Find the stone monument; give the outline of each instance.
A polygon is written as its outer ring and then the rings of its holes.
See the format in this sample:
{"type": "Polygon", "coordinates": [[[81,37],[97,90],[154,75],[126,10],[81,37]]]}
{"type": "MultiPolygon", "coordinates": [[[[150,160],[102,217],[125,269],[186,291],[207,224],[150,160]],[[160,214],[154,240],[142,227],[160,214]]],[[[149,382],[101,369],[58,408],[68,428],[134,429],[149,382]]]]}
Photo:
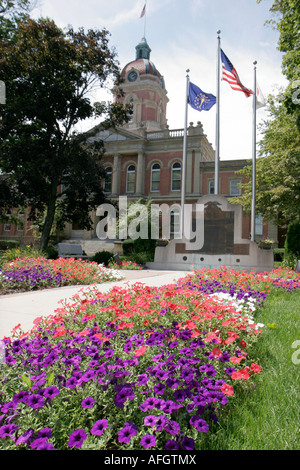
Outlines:
{"type": "Polygon", "coordinates": [[[192,214],[184,218],[184,236],[180,239],[174,239],[166,246],[156,246],[154,262],[149,263],[149,267],[156,269],[188,270],[226,266],[241,271],[251,271],[255,269],[258,272],[271,271],[274,266],[274,258],[273,251],[259,248],[255,242],[242,238],[242,206],[238,204],[231,204],[224,196],[216,195],[207,195],[200,198],[194,206],[192,214]]]}

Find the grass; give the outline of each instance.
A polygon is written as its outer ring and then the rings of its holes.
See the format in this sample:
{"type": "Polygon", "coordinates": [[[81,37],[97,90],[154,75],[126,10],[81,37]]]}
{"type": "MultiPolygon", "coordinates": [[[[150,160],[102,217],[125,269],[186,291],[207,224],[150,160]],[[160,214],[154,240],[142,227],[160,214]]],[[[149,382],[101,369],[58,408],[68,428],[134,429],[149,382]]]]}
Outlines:
{"type": "Polygon", "coordinates": [[[262,373],[257,377],[255,389],[246,394],[242,392],[240,397],[235,397],[234,404],[228,412],[228,417],[222,417],[216,426],[216,432],[209,435],[203,441],[203,450],[299,450],[300,446],[299,374],[300,368],[299,360],[295,360],[298,351],[292,347],[293,343],[300,340],[299,314],[300,310],[300,291],[292,295],[274,292],[267,299],[258,312],[257,320],[265,325],[265,329],[253,351],[253,360],[258,361],[262,368],[262,373]]]}

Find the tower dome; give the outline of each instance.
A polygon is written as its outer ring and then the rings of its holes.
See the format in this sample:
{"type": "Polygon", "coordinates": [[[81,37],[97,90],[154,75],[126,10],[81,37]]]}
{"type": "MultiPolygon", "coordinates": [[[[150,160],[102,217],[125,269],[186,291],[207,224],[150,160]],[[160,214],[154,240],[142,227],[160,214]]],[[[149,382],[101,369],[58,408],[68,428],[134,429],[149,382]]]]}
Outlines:
{"type": "Polygon", "coordinates": [[[151,50],[144,36],[136,47],[136,58],[125,66],[122,70],[121,74],[123,81],[121,86],[124,93],[122,101],[133,106],[133,114],[129,123],[123,125],[124,127],[134,132],[142,133],[145,131],[155,131],[167,128],[166,111],[168,100],[164,79],[154,64],[150,59],[151,50]]]}
{"type": "MultiPolygon", "coordinates": [[[[150,59],[151,50],[144,36],[136,47],[136,59],[128,63],[123,69],[121,74],[123,79],[125,79],[127,75],[130,70],[135,69],[141,75],[149,74],[160,78],[162,76],[157,69],[154,64],[150,59]]],[[[132,78],[128,76],[129,81],[132,78]]]]}

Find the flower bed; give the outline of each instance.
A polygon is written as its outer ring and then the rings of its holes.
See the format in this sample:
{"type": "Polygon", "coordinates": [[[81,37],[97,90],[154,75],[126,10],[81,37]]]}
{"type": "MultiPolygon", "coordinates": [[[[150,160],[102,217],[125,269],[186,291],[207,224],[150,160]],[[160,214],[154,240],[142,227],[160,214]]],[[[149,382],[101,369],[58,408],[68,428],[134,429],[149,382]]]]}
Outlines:
{"type": "Polygon", "coordinates": [[[119,262],[111,262],[109,263],[109,267],[115,269],[134,270],[141,270],[145,268],[145,266],[139,264],[134,261],[128,260],[122,260],[118,263],[119,262]]]}
{"type": "Polygon", "coordinates": [[[123,279],[122,275],[118,270],[105,268],[105,267],[94,262],[88,262],[72,258],[65,259],[49,260],[43,257],[35,258],[26,258],[17,259],[9,263],[5,263],[0,274],[0,291],[8,292],[15,289],[28,290],[52,287],[60,287],[66,285],[87,284],[100,283],[110,281],[114,281],[123,279]]]}
{"type": "MultiPolygon", "coordinates": [[[[46,319],[37,319],[33,331],[26,333],[15,331],[15,337],[5,339],[5,362],[0,369],[1,391],[1,423],[0,427],[1,449],[105,449],[116,450],[121,449],[194,450],[203,434],[212,432],[220,415],[236,394],[251,386],[249,379],[255,383],[255,375],[261,372],[261,366],[251,359],[253,347],[264,327],[255,321],[255,311],[271,290],[282,288],[286,290],[287,274],[285,283],[278,284],[279,272],[265,277],[232,273],[223,268],[214,272],[204,271],[193,273],[177,284],[155,288],[146,287],[139,282],[130,289],[115,287],[108,293],[102,293],[94,285],[85,290],[83,297],[75,296],[70,302],[65,303],[46,319]],[[207,282],[213,282],[216,277],[223,280],[221,294],[215,284],[213,291],[203,292],[202,287],[208,288],[207,282]],[[252,296],[254,291],[264,295],[252,296]],[[233,290],[233,276],[237,288],[233,290]]],[[[300,286],[299,276],[293,276],[294,290],[300,286]]]]}

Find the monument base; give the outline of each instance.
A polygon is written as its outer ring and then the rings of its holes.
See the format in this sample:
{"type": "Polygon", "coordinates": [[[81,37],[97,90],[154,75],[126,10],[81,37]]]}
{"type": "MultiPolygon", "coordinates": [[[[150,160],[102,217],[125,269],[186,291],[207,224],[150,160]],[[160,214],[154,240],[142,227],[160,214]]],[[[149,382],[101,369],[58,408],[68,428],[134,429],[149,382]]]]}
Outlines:
{"type": "Polygon", "coordinates": [[[166,247],[156,246],[154,263],[147,263],[149,268],[158,269],[191,271],[195,269],[227,267],[231,269],[248,272],[254,270],[258,272],[271,271],[274,267],[274,258],[273,251],[259,248],[256,243],[241,237],[242,229],[242,206],[237,204],[230,204],[225,197],[217,195],[208,195],[200,198],[197,202],[196,209],[192,216],[192,220],[188,221],[190,231],[193,235],[195,241],[198,233],[202,245],[191,243],[190,239],[173,239],[166,247]],[[202,211],[197,210],[197,204],[202,211]]]}

